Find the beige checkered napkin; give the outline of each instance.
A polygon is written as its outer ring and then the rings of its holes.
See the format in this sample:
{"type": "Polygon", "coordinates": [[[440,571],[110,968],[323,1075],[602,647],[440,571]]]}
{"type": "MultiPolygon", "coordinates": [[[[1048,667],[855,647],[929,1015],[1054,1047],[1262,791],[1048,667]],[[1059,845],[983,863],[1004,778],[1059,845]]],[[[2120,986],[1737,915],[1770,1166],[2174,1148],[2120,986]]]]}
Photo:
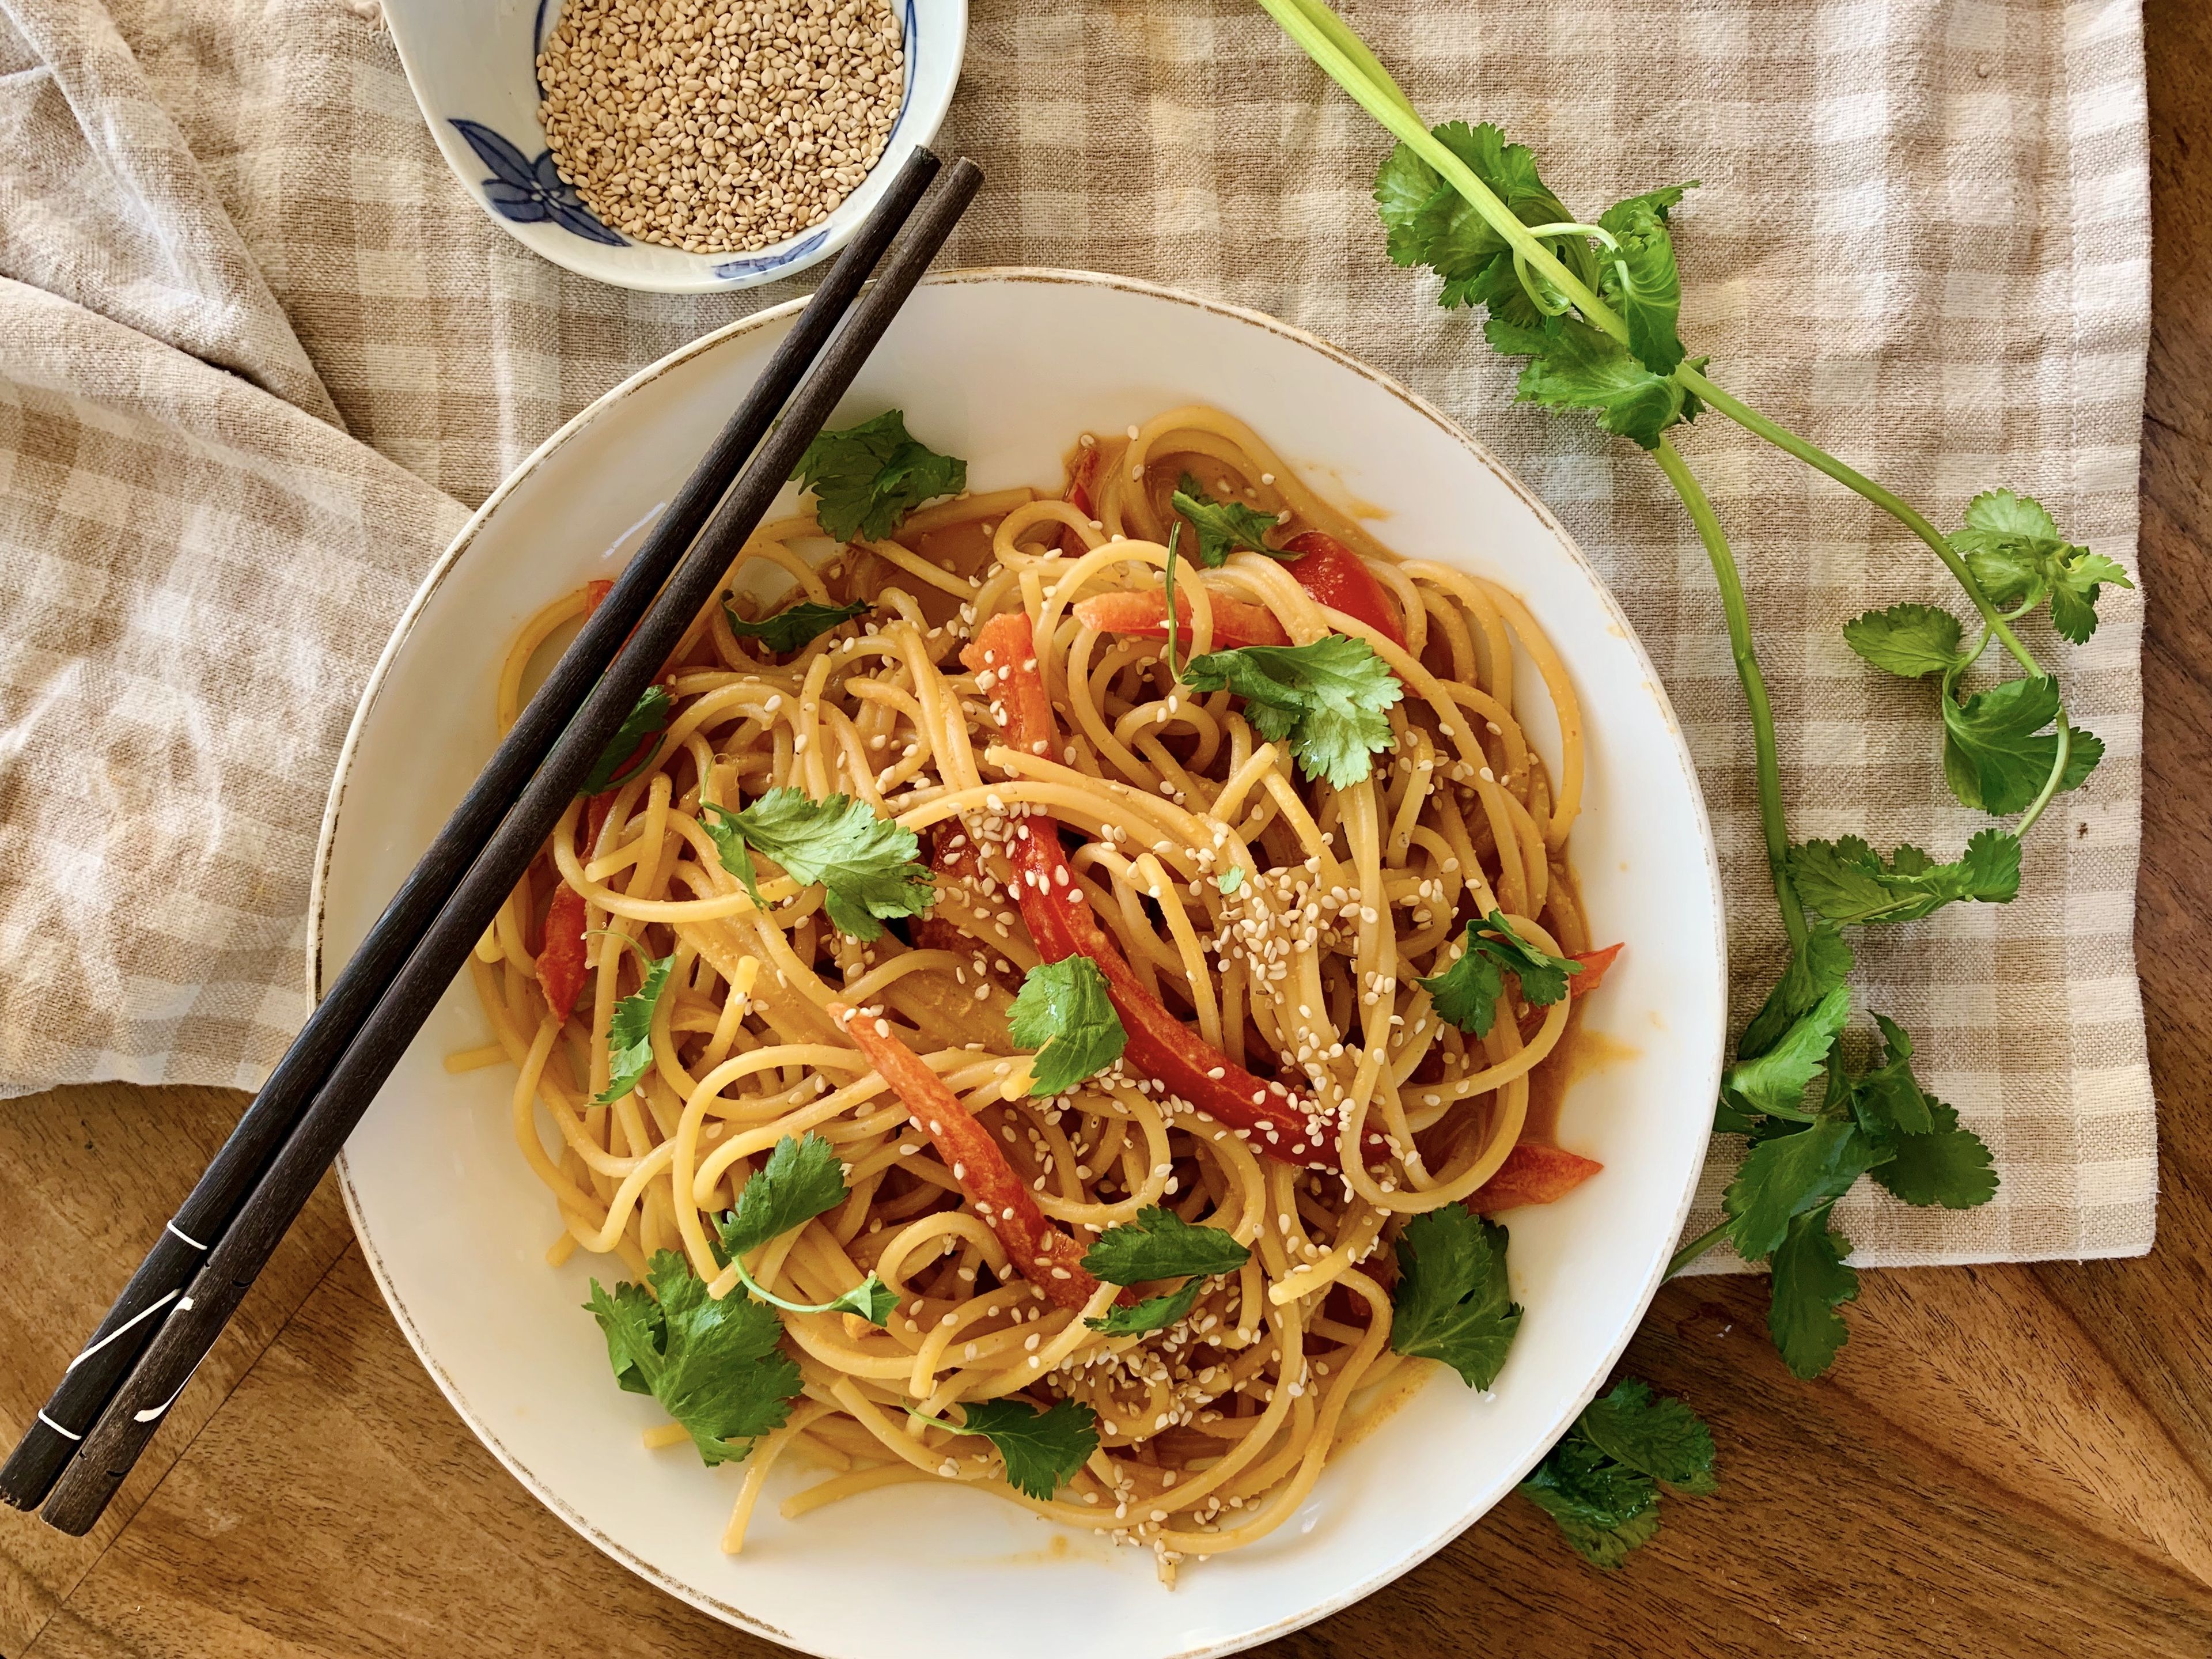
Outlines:
{"type": "MultiPolygon", "coordinates": [[[[270,1062],[301,1009],[297,945],[313,831],[347,711],[406,591],[472,503],[562,420],[642,362],[789,289],[696,301],[598,289],[520,251],[465,199],[431,146],[386,39],[339,0],[240,10],[210,0],[3,0],[0,88],[0,271],[31,286],[0,289],[0,576],[11,599],[0,664],[0,1079],[16,1088],[100,1074],[246,1081],[270,1062]]],[[[1663,182],[1703,179],[1680,216],[1687,337],[1729,386],[1948,520],[1981,488],[2032,489],[2077,535],[2131,565],[2148,240],[2141,37],[2134,0],[1405,0],[1346,8],[1431,119],[1493,119],[1536,149],[1550,183],[1582,211],[1663,182]]],[[[1231,298],[1318,331],[1450,410],[1544,495],[1615,586],[1663,674],[1699,764],[1723,849],[1743,1015],[1781,955],[1758,843],[1747,732],[1709,575],[1691,531],[1644,457],[1510,400],[1510,372],[1421,280],[1385,263],[1366,185],[1387,146],[1245,0],[976,0],[963,86],[941,144],[975,155],[990,181],[954,246],[955,259],[1121,270],[1231,298]]],[[[2033,838],[2018,902],[1955,910],[1863,942],[1862,994],[1917,1034],[1926,1078],[1996,1148],[2005,1185],[1978,1212],[1907,1211],[1874,1192],[1843,1208],[1860,1260],[1887,1263],[2130,1253],[2151,1240],[2154,1124],[2130,945],[2140,772],[2137,595],[2109,592],[2091,646],[2052,648],[2081,720],[2109,744],[2098,776],[2033,838]]],[[[1949,800],[1930,744],[1925,689],[1869,673],[1840,645],[1838,623],[1870,604],[1947,597],[1942,574],[1884,520],[1720,421],[1705,419],[1681,440],[1735,532],[1776,698],[1796,831],[1956,848],[1979,822],[1949,800]]],[[[1708,1174],[1708,1215],[1732,1152],[1708,1174]]]]}

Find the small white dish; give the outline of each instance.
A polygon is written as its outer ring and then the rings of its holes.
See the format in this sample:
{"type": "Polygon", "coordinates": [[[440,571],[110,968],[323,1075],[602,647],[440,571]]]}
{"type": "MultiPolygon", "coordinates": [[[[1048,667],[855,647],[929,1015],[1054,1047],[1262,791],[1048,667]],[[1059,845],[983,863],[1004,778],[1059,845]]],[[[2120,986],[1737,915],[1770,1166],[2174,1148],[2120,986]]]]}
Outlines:
{"type": "Polygon", "coordinates": [[[744,289],[795,274],[837,251],[866,218],[912,151],[933,139],[951,101],[964,55],[968,0],[890,0],[906,45],[904,100],[883,155],[866,181],[822,222],[782,242],[747,253],[697,254],[631,239],[602,223],[556,171],[538,113],[538,53],[559,15],[558,0],[386,0],[382,9],[414,96],[441,152],[459,182],[500,227],[532,250],[577,273],[627,289],[672,293],[702,293],[744,289]]]}
{"type": "MultiPolygon", "coordinates": [[[[1243,416],[1324,495],[1382,519],[1377,533],[1404,553],[1457,562],[1518,592],[1576,676],[1587,726],[1586,807],[1571,845],[1595,932],[1629,946],[1586,1012],[1595,1051],[1616,1057],[1569,1091],[1560,1139],[1607,1168],[1559,1204],[1510,1212],[1512,1289],[1527,1310],[1505,1369],[1487,1395],[1439,1369],[1365,1437],[1334,1457],[1301,1511],[1256,1547],[1185,1565],[1172,1591],[1158,1583],[1151,1554],[1060,1528],[977,1493],[917,1485],[884,1489],[786,1522],[776,1504],[819,1472],[779,1465],[738,1557],[717,1547],[741,1469],[640,1444],[654,1407],[615,1387],[598,1328],[580,1308],[590,1276],[623,1277],[614,1258],[545,1266],[556,1216],[514,1144],[507,1067],[448,1075],[441,1058],[487,1040],[469,982],[450,990],[348,1145],[337,1174],[367,1259],[401,1326],[457,1411],[522,1483],[593,1544],[677,1596],[789,1646],[839,1659],[964,1659],[1048,1645],[1054,1659],[1200,1659],[1294,1629],[1381,1587],[1446,1544],[1510,1491],[1601,1385],[1650,1303],[1686,1213],[1707,1142],[1725,1035],[1725,955],[1717,862],[1694,770],[1655,671],[1620,610],[1556,520],[1473,441],[1399,386],[1279,321],[1120,278],[1018,270],[948,274],[921,287],[861,373],[836,422],[902,408],[916,435],[968,459],[974,488],[1055,483],[1069,442],[1200,398],[1243,416]]],[[[347,741],[323,830],[311,939],[315,983],[351,951],[494,746],[493,690],[508,640],[547,598],[616,569],[757,375],[795,313],[787,305],[715,332],[636,375],[570,422],[498,489],[433,570],[380,660],[347,741]]],[[[1556,730],[1530,734],[1557,763],[1556,730]]]]}

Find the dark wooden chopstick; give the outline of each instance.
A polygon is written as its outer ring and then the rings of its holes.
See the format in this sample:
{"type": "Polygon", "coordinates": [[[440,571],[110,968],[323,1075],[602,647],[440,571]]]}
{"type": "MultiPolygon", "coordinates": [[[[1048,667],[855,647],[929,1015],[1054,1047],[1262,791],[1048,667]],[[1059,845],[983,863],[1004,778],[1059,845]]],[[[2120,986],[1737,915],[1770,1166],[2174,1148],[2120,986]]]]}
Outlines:
{"type": "Polygon", "coordinates": [[[973,195],[981,173],[968,161],[940,174],[935,157],[921,151],[838,262],[690,485],[678,497],[434,846],[443,866],[413,876],[370,935],[380,953],[365,970],[366,942],[286,1061],[289,1097],[282,1114],[256,1100],[249,1145],[226,1148],[201,1185],[216,1185],[202,1211],[187,1206],[156,1249],[168,1267],[157,1279],[151,1257],[67,1379],[41,1424],[61,1450],[19,1449],[9,1469],[25,1465],[26,1506],[52,1490],[45,1517],[64,1530],[82,1532],[92,1524],[343,1141],[604,747],[715,585],[973,195]],[[696,532],[699,544],[656,601],[653,596],[696,532]],[[527,723],[536,746],[510,752],[527,723]],[[878,286],[854,297],[880,258],[878,286]],[[347,1008],[331,1011],[347,981],[355,981],[347,1008]],[[725,496],[722,489],[749,453],[753,457],[725,496]],[[81,1424],[82,1444],[54,1431],[81,1424]],[[796,386],[798,394],[779,426],[775,418],[796,386]],[[317,1052],[295,1060],[313,1031],[317,1052]]]}

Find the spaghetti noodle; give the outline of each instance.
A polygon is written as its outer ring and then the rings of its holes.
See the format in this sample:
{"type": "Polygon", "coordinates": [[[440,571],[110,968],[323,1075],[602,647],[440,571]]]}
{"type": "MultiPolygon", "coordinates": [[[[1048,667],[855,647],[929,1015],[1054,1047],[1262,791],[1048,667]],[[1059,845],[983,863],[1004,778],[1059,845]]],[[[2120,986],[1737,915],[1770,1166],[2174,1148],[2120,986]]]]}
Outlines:
{"type": "MultiPolygon", "coordinates": [[[[513,1062],[516,1143],[559,1210],[555,1263],[578,1249],[616,1255],[641,1280],[658,1251],[678,1251],[714,1296],[744,1295],[714,1224],[779,1143],[819,1134],[843,1164],[844,1200],[754,1254],[750,1282],[797,1303],[837,1298],[873,1273],[896,1300],[882,1327],[848,1311],[785,1314],[783,1342],[804,1382],[784,1424],[752,1446],[725,1547],[737,1549],[769,1469],[788,1454],[832,1471],[784,1504],[787,1516],[897,1481],[955,1481],[1157,1551],[1164,1570],[1261,1538],[1292,1512],[1393,1370],[1390,1243],[1408,1218],[1462,1202],[1483,1212],[1553,1195],[1595,1167],[1526,1136],[1532,1076],[1557,1058],[1578,984],[1546,1007],[1510,996],[1482,1036],[1442,1020],[1416,980],[1445,969],[1468,921],[1497,913],[1530,945],[1599,969],[1566,862],[1583,778],[1580,711],[1562,662],[1512,594],[1444,563],[1400,558],[1305,487],[1242,422],[1194,406],[1076,447],[1062,494],[974,493],[909,514],[891,537],[834,547],[811,514],[765,526],[736,562],[733,586],[787,579],[793,602],[868,608],[787,653],[740,637],[736,611],[714,605],[697,617],[662,677],[672,704],[660,744],[568,815],[480,945],[471,968],[497,1042],[454,1063],[513,1062]],[[1309,776],[1228,690],[1196,693],[1165,662],[1172,495],[1189,484],[1273,521],[1270,549],[1176,567],[1176,664],[1234,645],[1301,645],[1337,634],[1364,642],[1402,686],[1370,775],[1337,787],[1309,776]],[[780,787],[849,799],[919,836],[935,877],[934,904],[866,943],[830,924],[822,888],[779,875],[748,892],[713,831],[738,804],[780,787]],[[1165,1329],[1115,1336],[1089,1323],[1132,1298],[1081,1265],[1100,1237],[1161,1207],[1249,1248],[1165,1329]],[[1058,1094],[1039,1097],[1006,1018],[1028,970],[1080,953],[1098,964],[1130,1036],[1119,1060],[1058,1094]],[[1096,1419],[1097,1449],[1048,1497],[1018,1491],[985,1443],[946,1426],[975,1401],[1077,1402],[1096,1419]],[[641,981],[641,956],[670,961],[642,1077],[607,1103],[617,1008],[641,981]],[[1562,740],[1556,778],[1516,718],[1516,649],[1539,670],[1562,740]]],[[[516,639],[497,689],[501,726],[514,720],[531,657],[595,600],[588,589],[547,606],[516,639]]]]}

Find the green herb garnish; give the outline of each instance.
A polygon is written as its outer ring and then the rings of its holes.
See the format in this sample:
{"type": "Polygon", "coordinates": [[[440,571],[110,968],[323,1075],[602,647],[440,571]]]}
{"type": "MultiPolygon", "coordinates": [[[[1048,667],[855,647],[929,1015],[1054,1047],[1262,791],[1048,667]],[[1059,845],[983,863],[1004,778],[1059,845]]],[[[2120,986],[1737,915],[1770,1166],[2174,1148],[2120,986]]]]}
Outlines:
{"type": "Polygon", "coordinates": [[[1504,1225],[1474,1214],[1460,1204],[1449,1204],[1413,1216],[1404,1224],[1395,1247],[1401,1277],[1394,1292],[1390,1346],[1398,1352],[1437,1359],[1457,1371],[1469,1388],[1486,1389],[1502,1370],[1522,1312],[1510,1299],[1505,1267],[1509,1233],[1504,1225]]]}
{"type": "Polygon", "coordinates": [[[826,605],[810,600],[802,600],[758,621],[748,621],[739,617],[731,605],[732,593],[722,595],[722,611],[733,635],[757,640],[779,655],[799,652],[823,634],[866,612],[869,607],[863,600],[842,605],[826,605]]]}
{"type": "Polygon", "coordinates": [[[650,765],[657,755],[675,702],[672,692],[657,684],[647,686],[605,747],[577,793],[584,797],[600,793],[650,765]]]}
{"type": "Polygon", "coordinates": [[[1198,536],[1197,562],[1205,568],[1221,567],[1231,552],[1239,549],[1282,557],[1263,540],[1266,534],[1278,526],[1276,517],[1238,503],[1214,501],[1194,477],[1186,471],[1170,499],[1175,509],[1190,521],[1198,536]]]}
{"type": "Polygon", "coordinates": [[[934,902],[933,881],[927,866],[917,860],[918,840],[912,830],[878,816],[866,805],[839,793],[817,801],[796,787],[772,789],[739,812],[710,802],[701,806],[701,823],[715,842],[723,867],[739,879],[757,906],[761,903],[750,852],[757,851],[775,860],[787,874],[801,883],[823,884],[830,919],[842,932],[865,942],[882,935],[881,919],[921,914],[934,902]]]}
{"type": "Polygon", "coordinates": [[[628,1391],[649,1394],[689,1431],[704,1462],[712,1465],[747,1456],[755,1439],[782,1425],[802,1381],[796,1364],[779,1348],[783,1326],[771,1310],[741,1295],[714,1300],[679,1253],[663,1250],[649,1264],[650,1291],[635,1284],[619,1283],[610,1294],[594,1279],[586,1306],[601,1327],[618,1384],[628,1391]]]}
{"type": "Polygon", "coordinates": [[[1516,1491],[1553,1516],[1569,1543],[1593,1565],[1613,1570],[1660,1530],[1660,1486],[1698,1497],[1716,1491],[1714,1443],[1705,1425],[1680,1401],[1653,1395],[1647,1383],[1626,1378],[1589,1407],[1516,1491]]]}
{"type": "Polygon", "coordinates": [[[1079,954],[1030,969],[1007,1016],[1009,1031],[1016,1045],[1037,1051],[1031,1066],[1030,1095],[1045,1096],[1060,1094],[1120,1060],[1127,1036],[1109,999],[1103,974],[1091,958],[1079,954]]]}
{"type": "Polygon", "coordinates": [[[1096,1417],[1087,1407],[1065,1399],[1041,1410],[1018,1398],[965,1403],[963,1422],[957,1424],[908,1408],[910,1415],[954,1433],[982,1436],[1000,1452],[1009,1484],[1034,1500],[1047,1501],[1075,1474],[1099,1445],[1096,1417]]]}
{"type": "Polygon", "coordinates": [[[1393,738],[1386,711],[1404,695],[1398,678],[1364,640],[1334,633],[1300,647],[1251,646],[1209,653],[1185,663],[1181,677],[1194,691],[1228,690],[1245,699],[1245,714],[1255,731],[1268,741],[1286,741],[1305,774],[1341,790],[1371,775],[1371,755],[1391,748],[1393,738]]]}
{"type": "Polygon", "coordinates": [[[1514,973],[1524,1002],[1543,1007],[1556,1003],[1567,994],[1568,976],[1583,971],[1581,962],[1541,951],[1521,939],[1501,912],[1492,909],[1480,921],[1468,924],[1463,953],[1440,974],[1413,981],[1429,992],[1438,1017],[1479,1037],[1486,1036],[1492,1026],[1506,972],[1514,973]]]}
{"type": "Polygon", "coordinates": [[[802,1313],[851,1312],[878,1326],[884,1325],[897,1300],[895,1293],[872,1271],[859,1285],[821,1305],[793,1303],[763,1289],[746,1267],[742,1258],[772,1239],[792,1231],[843,1202],[848,1194],[842,1164],[827,1139],[811,1133],[801,1138],[784,1137],[775,1146],[766,1164],[739,1190],[736,1208],[725,1213],[718,1223],[717,1257],[726,1265],[734,1262],[739,1279],[753,1297],[789,1311],[802,1313]]]}
{"type": "Polygon", "coordinates": [[[816,495],[817,518],[825,533],[837,540],[879,539],[890,534],[907,514],[926,501],[958,493],[967,486],[965,460],[934,453],[908,434],[901,410],[891,410],[866,422],[842,430],[822,432],[808,445],[791,477],[816,495]]]}
{"type": "Polygon", "coordinates": [[[1392,260],[1437,271],[1443,305],[1486,307],[1487,342],[1526,361],[1518,386],[1522,399],[1582,410],[1651,453],[1698,532],[1714,573],[1751,719],[1766,860],[1792,953],[1786,972],[1741,1038],[1715,1115],[1717,1128],[1747,1136],[1753,1148],[1723,1223],[1677,1252],[1675,1270],[1723,1238],[1772,1267],[1775,1337],[1794,1370],[1815,1375],[1844,1340],[1836,1307],[1856,1292],[1844,1244],[1827,1226],[1834,1198],[1863,1170],[1911,1203],[1983,1203],[1996,1188],[1985,1147],[1930,1101],[1923,1128],[1898,1076],[1901,1054],[1874,1066],[1846,1056],[1851,951],[1840,927],[1913,920],[1947,902],[2008,901],[2017,890],[2020,842],[2059,793],[2081,786],[2102,755],[2102,744],[2069,721],[2057,685],[2014,625],[2048,604],[2053,629],[2075,642],[2089,637],[2101,588],[2129,583],[2119,565],[2069,541],[2039,503],[2002,489],[1977,495],[1950,536],[1895,494],[1752,408],[1711,379],[1678,337],[1680,282],[1670,218],[1687,186],[1672,185],[1615,204],[1594,224],[1579,220],[1541,179],[1534,154],[1489,125],[1428,126],[1374,56],[1322,0],[1260,0],[1291,37],[1399,142],[1376,176],[1375,196],[1392,260]],[[1938,675],[1945,779],[1964,805],[2019,819],[2007,830],[1978,835],[1954,862],[1906,847],[1884,859],[1857,838],[1791,845],[1773,722],[1734,553],[1711,502],[1671,439],[1674,428],[1710,411],[1778,446],[1889,514],[1941,561],[1972,609],[1968,625],[1944,607],[1911,603],[1866,613],[1844,625],[1846,643],[1875,667],[1909,678],[1938,675]],[[1995,645],[2017,672],[1969,694],[1961,679],[1995,645]]]}

